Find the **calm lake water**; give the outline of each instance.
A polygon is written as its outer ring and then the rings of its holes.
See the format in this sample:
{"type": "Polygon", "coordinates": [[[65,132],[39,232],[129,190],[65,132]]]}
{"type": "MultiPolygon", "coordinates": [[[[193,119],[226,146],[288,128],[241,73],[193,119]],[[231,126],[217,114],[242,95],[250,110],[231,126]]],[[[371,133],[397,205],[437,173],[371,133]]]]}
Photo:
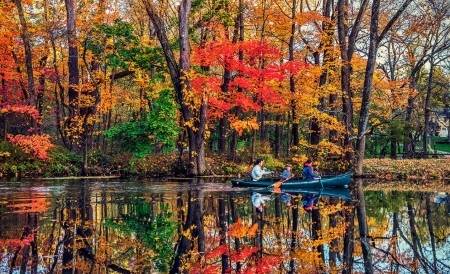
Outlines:
{"type": "MultiPolygon", "coordinates": [[[[363,254],[359,236],[359,224],[352,197],[347,189],[312,191],[302,190],[285,195],[281,193],[273,193],[265,189],[235,189],[225,179],[193,180],[160,179],[139,181],[63,180],[44,180],[17,182],[0,182],[0,273],[268,273],[341,273],[349,261],[353,272],[364,272],[363,254]],[[257,211],[251,200],[253,191],[270,198],[262,212],[257,211]],[[302,198],[315,194],[317,205],[310,211],[304,210],[302,198]],[[345,236],[352,232],[353,239],[345,236]]],[[[364,191],[373,273],[450,273],[450,199],[442,193],[386,191],[364,191]]]]}

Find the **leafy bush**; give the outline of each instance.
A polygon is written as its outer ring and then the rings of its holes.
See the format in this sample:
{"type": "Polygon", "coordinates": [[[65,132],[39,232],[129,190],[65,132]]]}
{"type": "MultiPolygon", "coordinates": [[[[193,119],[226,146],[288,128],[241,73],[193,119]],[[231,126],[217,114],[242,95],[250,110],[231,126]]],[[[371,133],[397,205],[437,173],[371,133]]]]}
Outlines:
{"type": "Polygon", "coordinates": [[[55,146],[49,150],[49,157],[45,162],[44,169],[44,173],[45,177],[64,176],[75,176],[79,175],[80,168],[82,164],[82,156],[75,153],[61,146],[55,146]]]}
{"type": "Polygon", "coordinates": [[[29,154],[25,153],[22,148],[4,141],[0,143],[0,162],[2,162],[0,165],[0,177],[23,177],[27,175],[34,175],[40,168],[40,162],[34,157],[29,154]]]}

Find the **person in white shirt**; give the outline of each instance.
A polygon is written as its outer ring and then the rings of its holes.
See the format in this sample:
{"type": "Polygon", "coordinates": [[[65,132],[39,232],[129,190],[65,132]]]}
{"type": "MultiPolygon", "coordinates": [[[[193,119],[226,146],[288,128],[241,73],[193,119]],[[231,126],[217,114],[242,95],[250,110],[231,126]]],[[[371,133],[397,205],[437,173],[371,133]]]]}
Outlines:
{"type": "Polygon", "coordinates": [[[263,208],[266,204],[268,202],[272,200],[271,197],[262,195],[259,193],[253,193],[251,197],[253,205],[254,205],[259,212],[262,212],[263,208]]]}
{"type": "Polygon", "coordinates": [[[274,173],[273,171],[267,170],[265,169],[267,168],[263,167],[264,163],[264,161],[260,158],[256,160],[254,168],[253,168],[251,176],[253,181],[256,181],[262,178],[263,175],[266,175],[274,173]]]}

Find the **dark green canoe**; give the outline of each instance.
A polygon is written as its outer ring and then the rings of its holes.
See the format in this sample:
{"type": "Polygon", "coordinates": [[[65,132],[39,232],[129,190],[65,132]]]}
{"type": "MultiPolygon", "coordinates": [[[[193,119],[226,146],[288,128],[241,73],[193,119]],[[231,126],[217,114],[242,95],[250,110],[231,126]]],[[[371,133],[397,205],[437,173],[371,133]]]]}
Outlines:
{"type": "MultiPolygon", "coordinates": [[[[347,187],[350,181],[351,177],[351,173],[347,173],[340,175],[326,175],[321,177],[321,179],[304,180],[302,179],[293,178],[282,183],[280,187],[284,189],[291,188],[324,188],[343,187],[347,187]]],[[[279,181],[279,178],[267,177],[268,178],[263,178],[257,181],[253,181],[249,179],[239,179],[235,178],[231,180],[233,187],[270,187],[275,183],[279,181]]]]}

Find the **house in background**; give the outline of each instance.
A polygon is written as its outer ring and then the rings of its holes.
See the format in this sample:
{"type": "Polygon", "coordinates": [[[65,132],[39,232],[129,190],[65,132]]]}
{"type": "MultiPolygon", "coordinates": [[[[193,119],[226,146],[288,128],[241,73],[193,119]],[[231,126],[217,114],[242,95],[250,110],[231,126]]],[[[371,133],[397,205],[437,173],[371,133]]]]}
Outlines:
{"type": "Polygon", "coordinates": [[[435,117],[430,120],[430,130],[433,130],[432,134],[435,136],[450,138],[449,134],[450,120],[450,108],[446,106],[445,108],[438,110],[434,111],[435,117]]]}

